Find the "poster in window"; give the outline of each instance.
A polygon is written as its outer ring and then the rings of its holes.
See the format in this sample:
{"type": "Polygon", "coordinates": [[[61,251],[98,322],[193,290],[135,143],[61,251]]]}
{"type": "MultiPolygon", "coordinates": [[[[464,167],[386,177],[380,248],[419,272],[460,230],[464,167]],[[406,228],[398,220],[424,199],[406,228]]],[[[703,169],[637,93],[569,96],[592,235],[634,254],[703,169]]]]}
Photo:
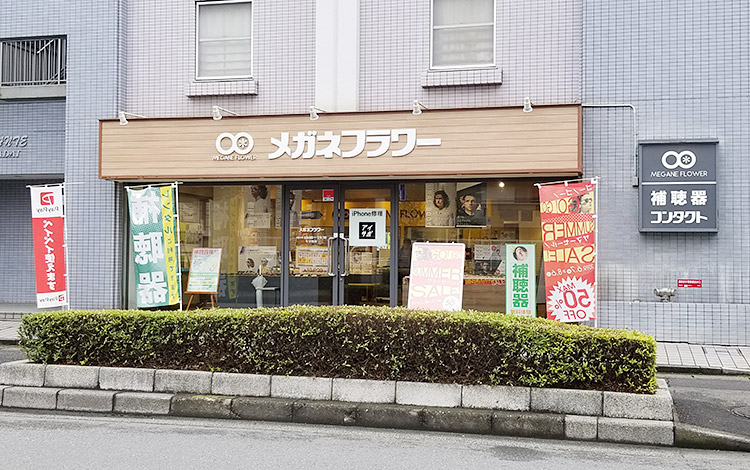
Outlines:
{"type": "Polygon", "coordinates": [[[458,202],[456,206],[456,227],[479,227],[487,225],[486,212],[486,188],[485,183],[459,183],[457,186],[457,196],[458,202]]]}
{"type": "Polygon", "coordinates": [[[456,225],[455,221],[456,211],[456,183],[429,182],[425,184],[425,227],[453,227],[456,225]]]}
{"type": "Polygon", "coordinates": [[[275,273],[279,268],[279,259],[277,250],[275,246],[241,246],[239,250],[238,267],[238,271],[243,274],[258,274],[265,275],[275,273]]]}

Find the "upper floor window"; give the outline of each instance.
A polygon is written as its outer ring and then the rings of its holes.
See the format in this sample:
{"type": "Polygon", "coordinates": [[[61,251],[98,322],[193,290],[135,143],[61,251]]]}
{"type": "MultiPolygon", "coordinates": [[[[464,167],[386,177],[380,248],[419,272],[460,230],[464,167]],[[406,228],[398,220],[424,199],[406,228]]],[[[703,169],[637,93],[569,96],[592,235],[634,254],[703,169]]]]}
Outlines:
{"type": "Polygon", "coordinates": [[[65,96],[66,72],[66,38],[27,38],[25,39],[0,40],[0,98],[3,99],[65,96]]]}
{"type": "Polygon", "coordinates": [[[252,74],[252,1],[217,1],[215,2],[197,2],[197,79],[203,79],[250,78],[252,74]]]}
{"type": "Polygon", "coordinates": [[[489,66],[494,65],[495,47],[495,0],[433,0],[432,23],[432,47],[431,68],[463,68],[489,66]]]}

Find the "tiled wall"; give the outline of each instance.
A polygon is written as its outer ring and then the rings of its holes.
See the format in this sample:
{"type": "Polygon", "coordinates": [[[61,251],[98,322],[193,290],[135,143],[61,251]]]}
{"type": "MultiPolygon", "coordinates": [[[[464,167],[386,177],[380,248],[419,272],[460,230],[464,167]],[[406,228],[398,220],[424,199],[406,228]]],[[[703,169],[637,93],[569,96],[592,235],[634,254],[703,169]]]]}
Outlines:
{"type": "Polygon", "coordinates": [[[709,342],[723,344],[747,344],[750,339],[750,288],[750,244],[745,240],[750,219],[749,186],[750,162],[747,157],[750,140],[750,82],[745,78],[750,70],[750,4],[743,2],[703,2],[699,1],[657,2],[631,0],[619,3],[586,1],[584,11],[584,103],[630,103],[636,108],[638,141],[717,140],[719,233],[709,234],[642,234],[638,232],[638,190],[630,184],[633,173],[633,111],[624,107],[584,109],[584,165],[587,176],[601,176],[600,210],[599,287],[602,326],[642,328],[664,340],[709,342]],[[678,278],[703,279],[703,288],[678,288],[672,306],[656,304],[655,287],[676,287],[678,278]]]}
{"type": "Polygon", "coordinates": [[[360,107],[364,110],[382,110],[411,109],[413,99],[418,99],[429,108],[452,108],[506,106],[522,106],[524,97],[529,96],[535,104],[567,104],[580,102],[581,60],[581,0],[546,1],[542,0],[511,1],[497,0],[496,17],[496,64],[502,75],[502,85],[475,85],[422,87],[430,65],[430,24],[431,1],[361,0],[360,107]]]}
{"type": "Polygon", "coordinates": [[[35,287],[30,193],[26,185],[35,184],[44,184],[49,181],[31,180],[0,180],[0,303],[25,303],[36,302],[35,287]]]}
{"type": "MultiPolygon", "coordinates": [[[[750,145],[750,82],[746,78],[750,69],[750,6],[744,2],[687,0],[679,2],[564,0],[497,1],[497,70],[480,71],[474,79],[465,74],[428,74],[430,1],[360,0],[360,111],[409,109],[414,98],[433,109],[496,106],[521,106],[526,95],[536,104],[633,104],[636,114],[628,107],[583,108],[583,153],[586,176],[601,176],[599,258],[600,325],[651,328],[660,339],[747,344],[750,267],[750,245],[743,239],[750,223],[747,149],[750,145]],[[718,140],[719,234],[639,234],[637,216],[638,191],[632,185],[635,140],[718,140]],[[679,289],[674,307],[655,306],[653,288],[673,286],[682,277],[703,279],[703,289],[679,289]],[[459,82],[475,84],[439,86],[459,82]]],[[[117,185],[97,179],[98,118],[114,118],[118,109],[153,117],[210,116],[211,106],[218,105],[244,115],[305,113],[315,101],[315,0],[254,1],[254,80],[246,83],[201,84],[195,82],[195,1],[110,0],[90,3],[35,0],[5,3],[0,25],[3,38],[66,33],[69,50],[67,103],[24,104],[27,115],[50,116],[32,122],[59,133],[61,114],[65,113],[65,149],[49,161],[49,167],[64,174],[69,185],[69,250],[73,304],[77,307],[120,306],[122,247],[122,195],[117,185]]],[[[1,104],[0,122],[9,122],[19,110],[1,104]]],[[[22,201],[18,184],[3,191],[3,199],[22,201]]],[[[3,175],[27,170],[0,166],[3,175]]]]}
{"type": "Polygon", "coordinates": [[[64,170],[65,120],[65,102],[61,100],[42,100],[38,101],[0,101],[0,135],[28,136],[26,147],[0,147],[0,150],[20,151],[18,158],[0,158],[0,181],[6,175],[20,176],[25,175],[31,176],[38,175],[62,175],[64,170]]]}
{"type": "Polygon", "coordinates": [[[253,2],[253,87],[257,87],[257,94],[248,94],[245,87],[234,86],[229,82],[209,84],[200,87],[205,95],[186,96],[192,84],[195,88],[195,2],[186,0],[153,2],[142,0],[128,1],[127,22],[128,34],[127,57],[127,97],[124,104],[127,111],[151,117],[194,116],[205,116],[210,119],[212,106],[217,105],[243,115],[294,114],[306,114],[314,102],[315,0],[282,0],[270,2],[260,1],[253,2]],[[238,89],[232,94],[218,95],[234,88],[238,89]]]}
{"type": "MultiPolygon", "coordinates": [[[[39,129],[65,130],[63,147],[61,136],[57,137],[56,148],[44,149],[52,155],[48,163],[53,173],[63,173],[67,188],[67,241],[70,296],[74,308],[112,307],[120,305],[121,279],[121,219],[119,194],[114,183],[98,180],[98,118],[114,118],[120,106],[119,74],[123,64],[123,57],[118,52],[123,2],[116,0],[92,2],[70,2],[59,0],[31,0],[20,2],[5,2],[0,20],[0,35],[11,38],[51,35],[66,35],[68,39],[67,97],[64,103],[23,102],[0,105],[0,122],[15,119],[26,114],[34,114],[38,117],[33,123],[39,129]]],[[[33,275],[18,287],[18,295],[0,294],[0,302],[33,301],[33,275]]],[[[27,199],[13,186],[13,194],[9,199],[15,213],[29,212],[30,208],[20,201],[27,199]]],[[[27,240],[10,242],[2,238],[3,251],[26,246],[27,240]]],[[[35,172],[46,172],[47,162],[42,160],[39,167],[32,167],[35,172]]],[[[16,169],[2,168],[3,175],[18,175],[16,169]]]]}

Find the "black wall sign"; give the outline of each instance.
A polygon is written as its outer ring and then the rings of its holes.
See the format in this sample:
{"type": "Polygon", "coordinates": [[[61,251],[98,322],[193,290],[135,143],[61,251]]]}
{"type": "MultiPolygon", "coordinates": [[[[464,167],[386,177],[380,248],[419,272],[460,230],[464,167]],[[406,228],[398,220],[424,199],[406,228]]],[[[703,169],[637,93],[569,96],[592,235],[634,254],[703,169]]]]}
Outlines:
{"type": "Polygon", "coordinates": [[[718,232],[717,210],[716,142],[689,143],[683,142],[673,143],[645,143],[640,145],[640,218],[639,231],[644,232],[718,232]]]}

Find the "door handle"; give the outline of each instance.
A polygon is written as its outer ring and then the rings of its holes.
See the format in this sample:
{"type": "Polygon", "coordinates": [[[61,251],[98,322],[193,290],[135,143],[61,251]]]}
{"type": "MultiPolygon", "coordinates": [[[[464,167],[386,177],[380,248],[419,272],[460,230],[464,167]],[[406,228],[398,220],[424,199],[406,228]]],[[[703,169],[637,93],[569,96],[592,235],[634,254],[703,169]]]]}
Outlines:
{"type": "Polygon", "coordinates": [[[349,239],[341,235],[341,237],[344,241],[344,251],[345,255],[344,260],[344,271],[341,275],[345,277],[349,275],[350,267],[350,260],[349,243],[349,239]]]}
{"type": "Polygon", "coordinates": [[[334,253],[332,249],[333,244],[335,243],[335,239],[338,237],[338,233],[334,233],[331,237],[328,237],[328,275],[332,277],[336,275],[334,271],[334,253]]]}

